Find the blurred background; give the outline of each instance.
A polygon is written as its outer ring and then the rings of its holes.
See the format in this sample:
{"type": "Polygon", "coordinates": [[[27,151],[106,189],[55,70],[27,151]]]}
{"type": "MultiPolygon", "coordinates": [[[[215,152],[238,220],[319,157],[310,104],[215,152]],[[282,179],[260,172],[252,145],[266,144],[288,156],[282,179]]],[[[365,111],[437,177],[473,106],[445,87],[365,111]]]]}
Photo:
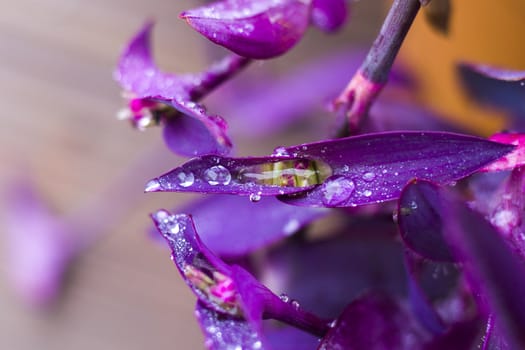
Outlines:
{"type": "MultiPolygon", "coordinates": [[[[1,213],[11,205],[6,193],[20,179],[32,182],[45,201],[61,216],[84,216],[85,227],[103,227],[99,241],[73,262],[63,293],[56,304],[43,310],[26,305],[9,283],[8,243],[0,236],[0,349],[195,349],[203,348],[202,337],[193,316],[195,298],[186,287],[170,260],[168,250],[148,239],[146,231],[149,226],[148,213],[162,207],[172,208],[191,196],[176,194],[143,194],[144,182],[181,163],[182,159],[172,155],[164,148],[158,128],[142,132],[135,131],[125,122],[117,121],[116,112],[125,105],[119,88],[112,78],[112,72],[122,48],[147,19],[155,19],[157,24],[154,32],[155,54],[160,67],[170,72],[188,72],[202,70],[209,62],[210,45],[177,17],[180,11],[200,5],[198,1],[180,0],[133,1],[129,0],[19,0],[12,2],[1,0],[0,5],[0,154],[1,170],[0,175],[1,213]]],[[[342,34],[328,36],[314,30],[286,57],[262,64],[277,72],[343,45],[367,46],[371,43],[384,13],[383,1],[371,0],[354,3],[350,21],[342,34]]],[[[247,140],[234,139],[243,153],[271,151],[276,145],[272,139],[255,145],[247,140]]]]}

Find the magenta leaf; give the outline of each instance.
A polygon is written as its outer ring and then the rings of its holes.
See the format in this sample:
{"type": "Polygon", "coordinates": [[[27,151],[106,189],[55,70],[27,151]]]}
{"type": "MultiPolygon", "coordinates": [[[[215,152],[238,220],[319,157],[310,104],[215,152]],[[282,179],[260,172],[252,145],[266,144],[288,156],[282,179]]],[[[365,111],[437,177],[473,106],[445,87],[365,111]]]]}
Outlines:
{"type": "Polygon", "coordinates": [[[302,37],[308,26],[310,11],[310,0],[260,0],[256,1],[246,0],[226,0],[217,2],[195,9],[183,12],[181,16],[193,28],[211,41],[228,49],[242,56],[258,59],[266,59],[281,55],[294,46],[302,37]]]}
{"type": "Polygon", "coordinates": [[[332,32],[341,28],[347,20],[348,15],[347,4],[347,0],[313,0],[311,19],[313,24],[317,27],[326,32],[332,32]]]}
{"type": "Polygon", "coordinates": [[[197,230],[203,242],[216,254],[222,257],[238,257],[252,252],[284,238],[292,235],[311,222],[327,214],[327,210],[315,208],[301,208],[287,205],[271,197],[261,198],[257,203],[252,203],[244,197],[216,195],[209,195],[184,207],[177,211],[191,213],[197,230]],[[224,220],[233,213],[235,213],[235,220],[224,220]]]}

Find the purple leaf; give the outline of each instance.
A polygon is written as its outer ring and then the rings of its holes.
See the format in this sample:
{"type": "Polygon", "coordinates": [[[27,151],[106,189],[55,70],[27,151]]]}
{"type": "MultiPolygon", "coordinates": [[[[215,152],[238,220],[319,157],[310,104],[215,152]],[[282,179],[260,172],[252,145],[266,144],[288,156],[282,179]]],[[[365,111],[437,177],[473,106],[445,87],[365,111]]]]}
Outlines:
{"type": "Polygon", "coordinates": [[[291,196],[281,196],[282,200],[290,204],[302,206],[316,206],[339,207],[360,205],[381,202],[399,197],[401,190],[410,179],[417,178],[429,179],[444,185],[465,177],[491,162],[511,151],[513,146],[500,144],[476,137],[458,134],[441,132],[415,132],[405,131],[362,135],[353,137],[290,147],[286,149],[287,153],[296,157],[310,159],[320,159],[331,167],[333,175],[324,181],[322,185],[310,190],[291,196]]]}
{"type": "Polygon", "coordinates": [[[217,195],[210,195],[192,203],[188,206],[177,210],[181,212],[191,213],[197,230],[203,242],[216,254],[230,258],[244,255],[295,233],[309,223],[327,214],[327,210],[312,208],[300,208],[287,205],[271,197],[262,198],[257,203],[252,203],[244,197],[217,195]],[[235,212],[235,219],[224,220],[232,215],[235,212]]]}
{"type": "MultiPolygon", "coordinates": [[[[409,298],[413,311],[414,315],[418,318],[420,322],[427,330],[436,335],[444,333],[446,329],[443,321],[432,304],[432,302],[425,292],[420,284],[422,276],[418,265],[423,262],[411,253],[408,250],[405,254],[405,262],[407,269],[408,290],[409,298]]],[[[440,281],[434,281],[433,286],[437,285],[440,288],[440,281]]],[[[438,278],[437,273],[433,277],[438,278]]]]}
{"type": "Polygon", "coordinates": [[[317,27],[326,32],[332,32],[341,28],[344,24],[346,22],[348,13],[346,0],[313,0],[311,19],[313,24],[317,27]]]}
{"type": "Polygon", "coordinates": [[[237,300],[237,292],[231,278],[231,268],[211,252],[201,241],[196,232],[191,216],[182,214],[172,215],[164,210],[159,210],[151,216],[160,233],[164,236],[172,251],[172,257],[186,283],[203,304],[212,309],[221,313],[237,316],[242,313],[237,300]]]}
{"type": "Polygon", "coordinates": [[[224,155],[229,153],[232,147],[232,143],[226,133],[226,123],[220,116],[211,116],[207,114],[203,106],[192,102],[187,102],[172,100],[169,104],[181,113],[181,114],[167,120],[163,134],[167,146],[175,153],[187,156],[193,156],[205,154],[219,154],[224,155]]]}
{"type": "Polygon", "coordinates": [[[271,250],[266,261],[266,266],[262,279],[271,283],[272,290],[286,293],[289,297],[300,301],[304,307],[323,317],[330,318],[337,317],[341,311],[349,302],[370,290],[379,291],[395,296],[406,295],[406,275],[403,263],[402,246],[398,240],[390,217],[365,219],[357,217],[350,224],[340,228],[335,237],[313,241],[303,240],[292,240],[271,250]]]}
{"type": "Polygon", "coordinates": [[[525,302],[522,297],[525,293],[525,269],[522,262],[509,248],[502,238],[499,232],[484,219],[482,215],[473,211],[451,194],[429,182],[423,181],[418,181],[408,185],[412,187],[426,188],[415,192],[420,194],[422,199],[438,201],[439,214],[443,219],[444,234],[458,260],[462,261],[465,274],[479,298],[483,309],[485,302],[501,323],[504,331],[516,348],[523,348],[525,344],[525,302]]]}
{"type": "Polygon", "coordinates": [[[221,314],[246,320],[249,324],[250,330],[258,332],[262,329],[262,317],[277,319],[317,335],[322,335],[328,330],[325,322],[314,315],[304,311],[298,306],[280,299],[245,270],[236,265],[229,266],[211,252],[201,241],[195,229],[191,216],[182,214],[173,215],[164,210],[159,210],[151,216],[160,233],[164,236],[172,251],[172,258],[184,279],[186,283],[192,290],[204,307],[221,314]]]}
{"type": "Polygon", "coordinates": [[[245,0],[225,0],[181,13],[181,18],[185,19],[194,29],[213,42],[226,48],[242,56],[258,59],[268,59],[285,53],[300,40],[307,28],[310,14],[310,0],[261,0],[257,1],[245,0]]]}
{"type": "Polygon", "coordinates": [[[78,250],[78,239],[70,229],[64,219],[52,213],[48,206],[29,182],[23,182],[12,185],[6,196],[8,204],[5,208],[3,234],[6,241],[5,250],[7,248],[5,265],[10,279],[18,295],[30,306],[47,307],[56,300],[62,290],[65,272],[78,250]]]}
{"type": "Polygon", "coordinates": [[[501,144],[471,136],[440,132],[414,132],[406,131],[363,135],[277,149],[273,156],[254,158],[229,158],[210,156],[195,158],[146,184],[146,191],[225,193],[242,195],[271,196],[280,195],[282,200],[292,205],[320,207],[343,207],[375,203],[397,198],[405,184],[412,178],[423,178],[446,184],[467,176],[512,150],[514,146],[501,144]]]}
{"type": "Polygon", "coordinates": [[[525,80],[525,71],[511,70],[488,65],[463,63],[461,66],[470,70],[486,77],[498,80],[509,81],[518,81],[525,80]]]}
{"type": "Polygon", "coordinates": [[[187,96],[190,87],[193,86],[190,75],[186,76],[165,73],[158,69],[154,62],[151,52],[151,33],[154,22],[147,22],[143,27],[132,39],[122,54],[116,71],[113,75],[125,91],[132,92],[135,98],[162,98],[168,100],[187,96]]]}
{"type": "Polygon", "coordinates": [[[169,148],[176,153],[186,156],[191,156],[210,153],[224,155],[229,153],[231,149],[231,142],[226,134],[226,123],[220,117],[208,115],[203,107],[192,101],[202,97],[217,85],[233,74],[232,71],[247,63],[237,58],[228,57],[223,61],[222,70],[214,66],[207,72],[196,74],[177,75],[164,73],[156,66],[151,55],[150,39],[153,23],[149,21],[132,40],[121,56],[118,67],[115,73],[115,79],[120,83],[129,99],[129,107],[121,112],[120,118],[130,119],[134,126],[142,130],[153,125],[164,124],[164,138],[169,148]]]}
{"type": "Polygon", "coordinates": [[[372,294],[367,294],[348,305],[319,345],[318,350],[333,350],[337,349],[358,350],[388,350],[420,348],[423,341],[423,334],[410,317],[392,300],[383,296],[372,294]]]}
{"type": "Polygon", "coordinates": [[[479,102],[504,109],[512,113],[518,117],[525,115],[525,88],[523,78],[523,72],[513,72],[481,66],[468,64],[458,64],[458,73],[462,83],[469,95],[479,102]]]}
{"type": "MultiPolygon", "coordinates": [[[[434,189],[423,186],[412,186],[408,185],[402,192],[398,202],[398,226],[402,237],[406,246],[423,257],[434,260],[441,261],[455,261],[446,241],[443,236],[443,223],[440,211],[440,202],[436,197],[438,194],[434,189]],[[425,190],[425,194],[420,192],[425,190]]],[[[417,183],[416,179],[411,183],[417,183]]]]}
{"type": "Polygon", "coordinates": [[[199,301],[196,306],[195,314],[205,338],[205,345],[207,349],[220,350],[228,350],[237,348],[248,349],[269,349],[263,343],[262,336],[256,328],[255,330],[251,323],[241,318],[237,318],[229,315],[222,314],[205,306],[199,301]]]}
{"type": "Polygon", "coordinates": [[[253,158],[228,158],[216,156],[205,156],[195,158],[163,175],[150,181],[146,186],[146,192],[193,192],[216,193],[231,193],[245,195],[249,195],[254,199],[268,195],[275,196],[280,194],[295,193],[312,187],[319,182],[320,177],[326,176],[325,171],[330,171],[323,164],[305,159],[296,159],[285,156],[280,156],[253,158]]]}

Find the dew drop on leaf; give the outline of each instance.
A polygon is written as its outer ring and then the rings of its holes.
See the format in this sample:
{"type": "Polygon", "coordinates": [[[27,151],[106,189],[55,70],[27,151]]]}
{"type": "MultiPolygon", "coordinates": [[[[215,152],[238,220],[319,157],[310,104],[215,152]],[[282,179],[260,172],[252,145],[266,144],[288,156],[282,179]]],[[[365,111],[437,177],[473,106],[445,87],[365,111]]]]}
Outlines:
{"type": "Polygon", "coordinates": [[[230,182],[232,177],[228,169],[221,165],[218,165],[211,167],[204,172],[204,180],[208,182],[209,184],[214,186],[217,185],[228,185],[230,182]]]}
{"type": "Polygon", "coordinates": [[[363,174],[362,179],[365,181],[370,182],[374,180],[376,176],[375,173],[371,172],[367,172],[363,174]]]}
{"type": "Polygon", "coordinates": [[[348,200],[355,190],[355,184],[352,180],[345,177],[335,177],[324,182],[321,190],[323,194],[322,200],[325,205],[330,206],[336,206],[348,200]]]}

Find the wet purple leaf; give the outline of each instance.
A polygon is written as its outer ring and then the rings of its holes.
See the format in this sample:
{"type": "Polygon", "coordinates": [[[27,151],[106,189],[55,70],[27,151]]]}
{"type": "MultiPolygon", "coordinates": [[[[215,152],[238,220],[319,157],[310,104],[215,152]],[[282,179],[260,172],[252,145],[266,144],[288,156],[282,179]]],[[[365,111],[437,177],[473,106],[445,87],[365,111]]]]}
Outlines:
{"type": "Polygon", "coordinates": [[[332,32],[341,28],[347,20],[348,14],[347,5],[348,7],[347,0],[313,0],[311,18],[313,24],[317,27],[326,32],[332,32]]]}
{"type": "Polygon", "coordinates": [[[405,245],[413,251],[426,258],[439,261],[455,261],[446,241],[443,236],[443,219],[440,212],[440,203],[437,192],[434,189],[423,186],[412,186],[408,185],[402,192],[398,202],[398,226],[405,245]],[[419,192],[427,191],[423,194],[419,192]]]}
{"type": "Polygon", "coordinates": [[[262,336],[257,329],[253,328],[252,324],[244,319],[228,315],[222,314],[205,306],[199,301],[196,306],[195,314],[205,338],[205,345],[207,349],[220,350],[227,350],[234,349],[238,347],[244,349],[268,349],[268,347],[264,346],[262,336]]]}
{"type": "Polygon", "coordinates": [[[149,182],[145,191],[225,193],[244,195],[271,196],[281,195],[280,199],[292,205],[319,207],[342,207],[376,203],[397,198],[405,184],[412,178],[423,178],[446,184],[467,176],[512,150],[514,146],[500,144],[476,137],[442,132],[415,132],[406,131],[363,135],[277,149],[275,154],[267,157],[249,158],[227,158],[215,156],[196,158],[149,182]]]}
{"type": "Polygon", "coordinates": [[[185,11],[181,15],[194,29],[213,42],[226,48],[242,56],[258,59],[267,59],[283,54],[296,44],[302,37],[308,26],[310,11],[310,0],[261,0],[257,1],[243,0],[226,0],[213,3],[196,9],[185,11]]]}
{"type": "Polygon", "coordinates": [[[523,298],[525,294],[525,269],[521,260],[514,254],[496,229],[486,221],[482,215],[472,210],[450,193],[427,181],[418,181],[408,185],[426,189],[417,191],[426,200],[438,200],[439,215],[443,218],[444,236],[449,243],[456,258],[462,262],[464,272],[474,290],[474,294],[478,296],[481,309],[487,307],[491,310],[501,323],[502,329],[517,349],[525,346],[525,302],[523,298]]]}
{"type": "Polygon", "coordinates": [[[131,41],[121,57],[115,74],[115,78],[126,92],[129,102],[128,109],[123,109],[121,117],[125,119],[130,119],[134,126],[142,130],[153,125],[164,124],[164,138],[169,148],[176,153],[186,156],[192,156],[202,154],[228,154],[231,149],[231,142],[226,134],[226,123],[220,117],[209,115],[203,107],[193,101],[202,97],[218,84],[225,80],[230,67],[242,66],[245,62],[234,57],[228,57],[221,62],[222,70],[213,65],[209,71],[203,73],[179,75],[162,72],[155,64],[151,52],[151,45],[150,40],[153,22],[148,22],[131,41]]]}
{"type": "Polygon", "coordinates": [[[465,177],[512,150],[513,146],[500,144],[472,136],[442,132],[416,132],[404,131],[361,135],[347,138],[289,147],[285,151],[294,157],[322,160],[330,166],[333,174],[320,185],[311,190],[280,198],[287,203],[302,206],[318,206],[337,207],[352,206],[375,203],[397,198],[405,184],[413,178],[428,179],[445,185],[465,177]]]}
{"type": "Polygon", "coordinates": [[[160,233],[164,236],[172,251],[172,258],[184,279],[186,283],[192,290],[204,307],[221,314],[246,320],[249,324],[249,328],[253,331],[260,332],[263,318],[276,319],[317,335],[323,335],[327,329],[326,322],[307,312],[298,306],[281,299],[258,281],[247,271],[236,265],[230,266],[213,254],[201,241],[196,231],[191,216],[182,214],[173,215],[164,210],[159,210],[151,216],[160,233]]]}
{"type": "Polygon", "coordinates": [[[352,223],[339,229],[333,237],[316,241],[292,240],[271,250],[267,258],[262,280],[267,281],[272,290],[286,293],[290,299],[299,300],[304,307],[323,317],[336,318],[347,304],[367,291],[380,291],[392,296],[398,297],[406,294],[406,275],[403,263],[402,246],[396,236],[395,228],[390,217],[364,219],[357,217],[352,223]]]}
{"type": "Polygon", "coordinates": [[[300,208],[287,205],[271,197],[260,198],[257,202],[253,203],[244,197],[217,195],[209,195],[176,211],[191,213],[197,230],[203,242],[216,254],[223,257],[238,257],[252,252],[257,249],[264,247],[276,241],[292,235],[309,223],[327,214],[328,210],[315,208],[300,208]],[[229,217],[235,212],[235,218],[229,217]]]}
{"type": "Polygon", "coordinates": [[[324,171],[330,171],[325,167],[323,168],[314,161],[306,159],[298,159],[281,156],[250,158],[230,158],[215,156],[205,156],[192,159],[181,166],[149,182],[146,186],[146,192],[193,192],[216,193],[231,193],[256,197],[300,192],[313,187],[320,176],[325,176],[324,171]]]}

